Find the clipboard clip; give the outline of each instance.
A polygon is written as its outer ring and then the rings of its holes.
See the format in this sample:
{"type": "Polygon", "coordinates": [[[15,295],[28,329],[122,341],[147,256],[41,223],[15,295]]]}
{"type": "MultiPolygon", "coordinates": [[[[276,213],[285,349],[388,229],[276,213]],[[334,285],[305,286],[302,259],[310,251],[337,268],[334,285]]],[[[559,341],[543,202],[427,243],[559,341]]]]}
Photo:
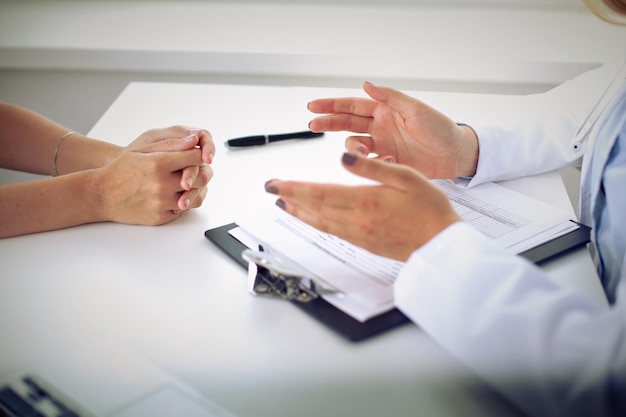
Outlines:
{"type": "Polygon", "coordinates": [[[337,293],[338,290],[326,283],[314,277],[291,260],[275,255],[260,246],[258,251],[247,249],[242,252],[242,258],[248,262],[248,291],[252,294],[306,303],[315,299],[320,295],[328,293],[337,293]]]}

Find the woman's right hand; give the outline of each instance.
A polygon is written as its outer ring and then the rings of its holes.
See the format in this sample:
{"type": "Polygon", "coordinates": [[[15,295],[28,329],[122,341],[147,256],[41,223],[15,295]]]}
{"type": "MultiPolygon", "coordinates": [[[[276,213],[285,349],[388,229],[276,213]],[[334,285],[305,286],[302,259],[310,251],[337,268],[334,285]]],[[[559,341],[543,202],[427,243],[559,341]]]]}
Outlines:
{"type": "Polygon", "coordinates": [[[422,246],[447,227],[462,220],[452,207],[446,194],[416,170],[403,165],[384,163],[379,160],[357,156],[351,153],[344,153],[342,160],[343,166],[351,173],[374,181],[374,184],[356,185],[325,184],[273,179],[265,184],[266,191],[278,196],[277,205],[290,214],[323,232],[333,234],[373,253],[402,261],[406,261],[414,251],[422,246]]]}
{"type": "Polygon", "coordinates": [[[411,166],[430,178],[450,178],[475,175],[478,158],[478,140],[472,129],[467,126],[460,126],[447,116],[422,102],[391,88],[380,87],[365,81],[363,88],[371,98],[332,98],[313,100],[307,106],[311,112],[324,115],[313,119],[308,126],[312,131],[346,131],[369,134],[369,136],[349,136],[346,141],[346,150],[363,154],[376,153],[380,158],[411,166]]]}

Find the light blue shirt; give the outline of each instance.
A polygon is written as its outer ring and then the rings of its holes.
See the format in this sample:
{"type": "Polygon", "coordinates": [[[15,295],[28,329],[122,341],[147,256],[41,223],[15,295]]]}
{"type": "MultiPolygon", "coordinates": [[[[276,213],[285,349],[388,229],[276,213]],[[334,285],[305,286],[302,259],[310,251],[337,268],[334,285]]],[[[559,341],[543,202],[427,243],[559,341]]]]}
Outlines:
{"type": "Polygon", "coordinates": [[[597,134],[591,154],[586,155],[588,162],[581,181],[581,207],[580,220],[592,227],[593,258],[609,302],[614,303],[616,289],[624,270],[624,258],[626,254],[626,84],[625,84],[597,134]]]}

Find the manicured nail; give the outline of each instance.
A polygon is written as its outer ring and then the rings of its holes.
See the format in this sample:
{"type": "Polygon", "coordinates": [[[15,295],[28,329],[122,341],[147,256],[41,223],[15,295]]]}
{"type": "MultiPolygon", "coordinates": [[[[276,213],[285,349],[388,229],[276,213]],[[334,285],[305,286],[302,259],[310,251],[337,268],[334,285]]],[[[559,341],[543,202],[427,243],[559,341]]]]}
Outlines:
{"type": "Polygon", "coordinates": [[[189,189],[191,189],[193,185],[193,180],[194,179],[190,178],[185,182],[188,184],[189,189]]]}
{"type": "Polygon", "coordinates": [[[266,192],[277,195],[279,192],[278,188],[272,185],[271,184],[272,180],[270,180],[265,183],[265,188],[266,192]]]}
{"type": "Polygon", "coordinates": [[[355,154],[347,152],[344,152],[343,156],[342,157],[342,162],[347,165],[354,165],[356,162],[358,157],[355,154]]]}
{"type": "Polygon", "coordinates": [[[190,134],[193,135],[199,135],[201,130],[202,129],[196,128],[190,128],[189,131],[190,134]]]}
{"type": "Polygon", "coordinates": [[[184,138],[183,139],[184,142],[192,142],[196,136],[195,134],[192,134],[184,138]]]}
{"type": "Polygon", "coordinates": [[[283,210],[285,210],[286,206],[286,204],[284,200],[280,199],[278,199],[275,204],[280,208],[283,210]]]}

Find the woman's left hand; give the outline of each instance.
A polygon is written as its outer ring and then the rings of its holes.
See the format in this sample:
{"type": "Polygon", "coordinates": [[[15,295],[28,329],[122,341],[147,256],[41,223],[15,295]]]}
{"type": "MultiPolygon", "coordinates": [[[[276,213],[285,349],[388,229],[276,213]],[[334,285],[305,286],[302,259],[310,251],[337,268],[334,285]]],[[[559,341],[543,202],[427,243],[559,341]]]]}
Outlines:
{"type": "Polygon", "coordinates": [[[416,170],[404,165],[387,163],[376,159],[371,159],[346,152],[342,159],[343,167],[355,174],[379,182],[373,185],[350,186],[289,181],[271,180],[266,183],[266,192],[278,195],[277,205],[287,212],[321,231],[335,235],[379,255],[403,261],[407,260],[412,253],[450,225],[461,220],[450,204],[447,195],[416,170]]]}

